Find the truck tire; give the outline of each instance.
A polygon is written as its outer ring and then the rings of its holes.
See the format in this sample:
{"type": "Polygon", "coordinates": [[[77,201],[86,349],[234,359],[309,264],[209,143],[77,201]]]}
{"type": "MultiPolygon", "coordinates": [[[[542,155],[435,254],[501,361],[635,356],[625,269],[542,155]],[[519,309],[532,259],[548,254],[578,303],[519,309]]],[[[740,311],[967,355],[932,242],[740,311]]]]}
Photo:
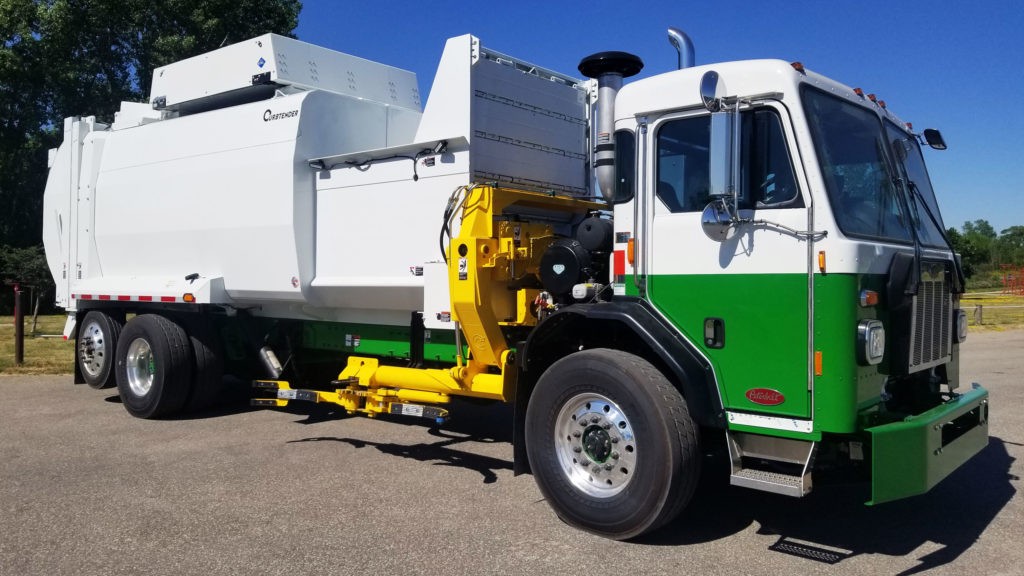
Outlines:
{"type": "Polygon", "coordinates": [[[203,315],[188,315],[180,318],[180,323],[185,329],[188,335],[192,351],[192,370],[193,378],[184,410],[190,413],[203,411],[212,408],[221,400],[224,390],[222,349],[217,332],[208,317],[203,315]]]}
{"type": "Polygon", "coordinates": [[[117,349],[116,381],[123,405],[134,416],[147,419],[171,415],[181,410],[188,397],[192,374],[192,349],[187,335],[181,326],[162,316],[147,314],[132,318],[123,329],[117,349]]]}
{"type": "Polygon", "coordinates": [[[81,374],[86,384],[95,389],[109,388],[115,385],[115,378],[112,371],[119,338],[123,324],[123,320],[96,310],[87,312],[78,328],[76,350],[76,361],[81,374]]]}
{"type": "Polygon", "coordinates": [[[687,505],[699,478],[700,453],[697,428],[679,391],[652,364],[635,355],[607,348],[577,352],[554,363],[540,378],[530,398],[526,416],[526,451],[538,486],[558,516],[568,524],[612,539],[625,540],[653,530],[673,519],[687,505]]]}

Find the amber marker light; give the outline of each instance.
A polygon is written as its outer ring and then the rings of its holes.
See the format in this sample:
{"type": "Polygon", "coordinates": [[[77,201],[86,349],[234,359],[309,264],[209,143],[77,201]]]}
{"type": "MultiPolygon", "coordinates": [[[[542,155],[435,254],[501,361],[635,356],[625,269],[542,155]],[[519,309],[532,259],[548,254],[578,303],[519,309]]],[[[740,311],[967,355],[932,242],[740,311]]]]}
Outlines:
{"type": "Polygon", "coordinates": [[[195,297],[192,293],[185,293],[182,298],[184,302],[189,303],[193,303],[197,302],[195,297]]]}
{"type": "Polygon", "coordinates": [[[635,239],[630,238],[627,243],[627,259],[630,266],[634,266],[635,258],[635,239]]]}
{"type": "Polygon", "coordinates": [[[870,290],[862,290],[859,297],[860,307],[870,307],[878,305],[879,301],[879,296],[878,292],[870,290]]]}
{"type": "Polygon", "coordinates": [[[826,260],[825,251],[819,251],[818,256],[818,263],[819,269],[822,274],[826,274],[826,260]]]}
{"type": "Polygon", "coordinates": [[[823,356],[821,351],[815,351],[814,356],[814,370],[815,376],[823,376],[823,356]]]}
{"type": "Polygon", "coordinates": [[[863,98],[864,96],[864,91],[860,88],[858,87],[853,89],[854,93],[858,96],[863,98]]]}
{"type": "Polygon", "coordinates": [[[796,71],[804,75],[805,71],[804,65],[801,62],[797,61],[798,62],[792,62],[791,65],[796,71]]]}

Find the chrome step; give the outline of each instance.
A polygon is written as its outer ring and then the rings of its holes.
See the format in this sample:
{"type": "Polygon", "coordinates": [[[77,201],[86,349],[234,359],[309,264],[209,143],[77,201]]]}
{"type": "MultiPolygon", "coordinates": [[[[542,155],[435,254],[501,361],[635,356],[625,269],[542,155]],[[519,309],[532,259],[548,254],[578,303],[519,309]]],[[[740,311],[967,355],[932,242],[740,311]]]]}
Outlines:
{"type": "Polygon", "coordinates": [[[798,475],[790,475],[774,472],[752,469],[741,469],[732,473],[730,481],[731,485],[739,486],[789,496],[802,497],[811,491],[811,479],[810,474],[798,475]]]}
{"type": "Polygon", "coordinates": [[[748,433],[726,431],[732,470],[730,480],[731,485],[739,486],[794,497],[802,497],[809,493],[813,487],[811,470],[816,450],[816,442],[781,438],[748,433]],[[778,471],[779,468],[793,470],[792,474],[778,471]]]}

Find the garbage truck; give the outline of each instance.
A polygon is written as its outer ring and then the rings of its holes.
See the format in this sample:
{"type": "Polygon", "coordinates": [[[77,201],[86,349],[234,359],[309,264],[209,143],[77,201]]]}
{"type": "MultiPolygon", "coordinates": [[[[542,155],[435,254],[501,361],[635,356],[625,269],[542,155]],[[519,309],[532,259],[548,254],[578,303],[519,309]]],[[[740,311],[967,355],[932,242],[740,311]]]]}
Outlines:
{"type": "Polygon", "coordinates": [[[91,117],[66,118],[62,145],[52,151],[44,199],[44,242],[59,305],[69,312],[63,336],[75,344],[74,381],[98,388],[116,386],[127,412],[143,419],[209,409],[230,382],[252,383],[256,406],[279,407],[301,401],[333,404],[352,414],[447,420],[454,398],[512,404],[514,471],[531,473],[556,515],[573,526],[615,539],[630,539],[663,526],[687,507],[704,467],[717,461],[732,485],[796,497],[807,495],[822,472],[844,470],[866,481],[870,506],[926,492],[988,444],[988,393],[959,379],[959,348],[967,335],[962,269],[948,240],[921,149],[947,147],[938,130],[915,131],[874,94],[828,79],[797,62],[758,60],[694,65],[691,39],[673,27],[680,68],[633,80],[644,65],[638,56],[609,50],[581,59],[577,78],[492,50],[471,34],[448,39],[425,106],[414,73],[270,33],[155,69],[148,103],[124,102],[110,124],[91,117]]]}

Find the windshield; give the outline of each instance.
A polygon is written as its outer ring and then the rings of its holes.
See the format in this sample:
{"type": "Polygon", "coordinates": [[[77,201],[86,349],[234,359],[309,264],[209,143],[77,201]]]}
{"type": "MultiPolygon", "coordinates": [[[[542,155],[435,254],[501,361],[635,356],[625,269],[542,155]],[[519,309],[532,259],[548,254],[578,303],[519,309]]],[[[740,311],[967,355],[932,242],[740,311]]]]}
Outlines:
{"type": "Polygon", "coordinates": [[[887,121],[886,130],[893,154],[903,172],[900,177],[906,178],[912,218],[922,244],[929,246],[946,248],[946,244],[942,234],[944,227],[920,148],[916,139],[887,121]]]}
{"type": "Polygon", "coordinates": [[[813,89],[808,88],[803,91],[803,99],[822,174],[831,205],[839,228],[847,236],[862,237],[907,243],[913,242],[905,206],[901,201],[900,192],[894,184],[895,177],[887,160],[887,137],[877,116],[871,111],[813,89]]]}

